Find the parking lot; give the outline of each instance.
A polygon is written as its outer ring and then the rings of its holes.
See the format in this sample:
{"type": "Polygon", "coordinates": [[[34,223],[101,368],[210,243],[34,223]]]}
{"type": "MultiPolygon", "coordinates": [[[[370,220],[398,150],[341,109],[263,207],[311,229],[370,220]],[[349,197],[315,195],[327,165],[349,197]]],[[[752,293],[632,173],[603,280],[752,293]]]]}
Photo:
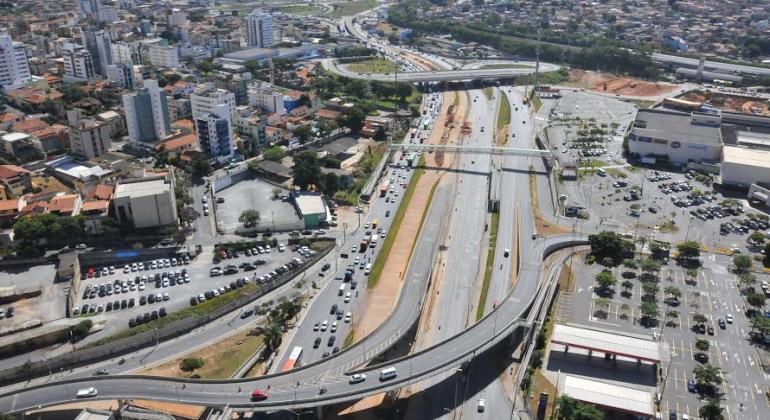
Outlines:
{"type": "MultiPolygon", "coordinates": [[[[703,402],[697,393],[688,390],[688,381],[694,380],[693,368],[700,363],[695,360],[696,354],[703,353],[710,364],[722,370],[725,382],[720,389],[726,419],[763,419],[770,408],[766,397],[770,376],[762,368],[770,364],[770,357],[766,349],[752,345],[748,340],[749,322],[744,313],[746,305],[736,286],[736,278],[728,269],[731,265],[730,257],[714,254],[704,254],[701,258],[703,265],[695,279],[688,277],[685,270],[671,262],[660,270],[657,295],[660,313],[658,325],[643,326],[640,321],[642,317],[640,306],[644,292],[638,278],[629,279],[634,286],[628,290],[620,285],[625,279],[622,272],[628,270],[622,266],[611,269],[619,281],[605,309],[593,289],[594,276],[603,268],[597,264],[588,266],[576,261],[572,266],[577,278],[575,292],[561,298],[557,305],[556,314],[558,322],[568,322],[630,333],[653,336],[665,343],[661,349],[670,351],[671,363],[664,362],[659,373],[657,391],[662,391],[661,412],[667,414],[671,411],[696,417],[703,402]],[[666,299],[665,291],[669,287],[674,287],[682,292],[678,300],[666,299]],[[709,347],[706,351],[696,348],[697,338],[709,340],[709,347]],[[728,315],[734,320],[728,323],[728,315]],[[722,318],[724,328],[719,327],[722,318]],[[700,322],[701,315],[706,322],[700,322]]],[[[632,383],[644,385],[644,380],[633,380],[632,383]]],[[[759,281],[768,280],[768,276],[760,276],[759,281]]]]}
{"type": "MultiPolygon", "coordinates": [[[[95,271],[100,271],[100,277],[88,278],[82,282],[80,296],[73,312],[82,313],[85,308],[95,322],[105,322],[104,329],[113,331],[129,327],[129,320],[140,321],[136,318],[141,315],[143,324],[145,314],[149,314],[150,320],[161,316],[161,307],[167,314],[190,306],[194,297],[197,302],[200,295],[228,293],[233,282],[246,277],[251,281],[256,281],[288,263],[295,257],[304,262],[304,256],[288,247],[281,247],[282,252],[275,248],[263,254],[248,256],[243,252],[231,254],[231,259],[226,259],[215,265],[211,260],[201,256],[185,264],[171,266],[171,262],[158,264],[161,260],[144,262],[135,266],[128,264],[128,273],[123,266],[113,268],[113,274],[109,274],[109,266],[106,275],[101,275],[103,267],[94,267],[95,271]],[[223,273],[212,275],[212,267],[220,267],[223,273]],[[246,263],[251,263],[249,268],[244,267],[246,263]],[[235,267],[228,269],[229,264],[235,267]]],[[[90,336],[86,340],[97,339],[107,335],[103,333],[90,336]]],[[[88,273],[89,267],[83,267],[84,272],[88,273]]]]}
{"type": "MultiPolygon", "coordinates": [[[[272,231],[302,229],[304,225],[303,221],[297,214],[294,208],[289,202],[273,198],[273,191],[277,186],[257,179],[252,180],[243,180],[216,193],[216,215],[219,228],[227,233],[232,233],[238,228],[242,226],[238,219],[243,211],[253,209],[259,211],[260,215],[259,227],[272,231]],[[219,202],[221,197],[225,202],[219,202]]],[[[282,195],[287,195],[288,191],[283,190],[282,195]]],[[[196,206],[202,204],[196,202],[196,206]]]]}

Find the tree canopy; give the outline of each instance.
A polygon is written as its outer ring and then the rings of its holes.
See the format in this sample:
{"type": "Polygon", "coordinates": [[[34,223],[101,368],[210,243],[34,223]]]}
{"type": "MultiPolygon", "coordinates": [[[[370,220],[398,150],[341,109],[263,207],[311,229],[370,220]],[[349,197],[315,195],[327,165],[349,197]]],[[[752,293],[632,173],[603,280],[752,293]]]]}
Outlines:
{"type": "Polygon", "coordinates": [[[292,168],[292,175],[294,179],[294,185],[299,186],[302,190],[307,190],[310,185],[319,185],[321,176],[320,165],[315,152],[309,151],[304,151],[294,157],[294,165],[292,168]]]}
{"type": "Polygon", "coordinates": [[[597,234],[588,235],[592,254],[598,259],[608,257],[612,258],[617,263],[633,254],[634,246],[631,242],[624,239],[619,235],[614,232],[608,231],[604,231],[597,234]]]}

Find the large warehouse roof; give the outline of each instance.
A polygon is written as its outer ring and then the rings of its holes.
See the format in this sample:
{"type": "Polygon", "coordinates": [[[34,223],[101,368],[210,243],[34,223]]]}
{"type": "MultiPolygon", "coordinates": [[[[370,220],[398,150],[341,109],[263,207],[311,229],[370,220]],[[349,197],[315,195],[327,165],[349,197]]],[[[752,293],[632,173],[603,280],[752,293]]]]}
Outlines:
{"type": "Polygon", "coordinates": [[[621,411],[650,416],[654,415],[653,408],[653,396],[651,392],[641,390],[634,388],[610,384],[608,383],[574,376],[566,375],[561,392],[575,399],[596,405],[606,407],[613,408],[621,411]]]}
{"type": "Polygon", "coordinates": [[[748,166],[764,168],[770,168],[770,151],[764,150],[754,149],[743,147],[738,147],[726,146],[723,150],[723,163],[733,163],[748,166]]]}
{"type": "Polygon", "coordinates": [[[644,109],[638,111],[632,130],[638,137],[647,137],[655,139],[663,139],[685,143],[714,145],[718,146],[722,144],[721,132],[719,126],[693,123],[691,115],[678,112],[644,109]]]}
{"type": "Polygon", "coordinates": [[[302,215],[317,214],[325,213],[326,209],[321,196],[313,195],[298,195],[295,199],[297,205],[302,215]]]}
{"type": "Polygon", "coordinates": [[[659,346],[656,341],[623,335],[614,332],[610,333],[584,328],[560,324],[555,324],[551,342],[578,348],[586,349],[653,362],[661,361],[659,346]]]}

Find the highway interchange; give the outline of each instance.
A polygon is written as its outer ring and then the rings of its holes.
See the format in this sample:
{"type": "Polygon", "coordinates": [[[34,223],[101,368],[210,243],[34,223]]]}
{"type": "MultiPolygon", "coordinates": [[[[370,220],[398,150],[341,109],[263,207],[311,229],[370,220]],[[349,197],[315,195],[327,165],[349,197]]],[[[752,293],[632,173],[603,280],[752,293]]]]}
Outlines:
{"type": "MultiPolygon", "coordinates": [[[[519,242],[522,264],[518,271],[515,286],[508,292],[514,268],[511,263],[514,259],[496,254],[495,265],[504,267],[496,271],[487,305],[498,300],[499,306],[481,321],[466,329],[467,309],[452,317],[450,331],[433,337],[434,345],[417,353],[386,363],[398,369],[399,376],[385,383],[376,380],[381,366],[360,368],[369,377],[365,382],[349,385],[347,375],[391,345],[418,319],[444,220],[450,207],[451,189],[442,186],[437,190],[409,267],[402,293],[393,314],[376,330],[370,333],[365,340],[321,361],[310,363],[289,373],[233,381],[200,381],[130,375],[60,380],[52,377],[47,383],[30,386],[22,390],[14,389],[0,397],[0,412],[15,412],[72,401],[78,389],[91,385],[99,388],[98,399],[127,399],[138,398],[212,406],[264,410],[313,407],[345,401],[351,401],[416,382],[453,369],[506,337],[515,327],[527,327],[528,321],[521,319],[537,299],[542,299],[540,263],[547,254],[576,240],[585,240],[568,235],[532,240],[532,220],[530,207],[515,204],[520,200],[527,202],[529,197],[528,168],[535,163],[529,157],[505,156],[499,173],[502,193],[499,250],[507,243],[519,242]],[[251,401],[250,394],[254,388],[270,389],[270,398],[260,402],[251,401]],[[326,392],[320,393],[322,385],[326,392]]],[[[532,143],[528,109],[521,105],[521,96],[510,89],[507,95],[519,106],[512,121],[522,121],[522,127],[515,129],[517,141],[532,143]]],[[[494,113],[487,102],[486,109],[471,106],[471,116],[476,115],[481,123],[488,124],[486,137],[489,141],[494,125],[494,113]]],[[[465,155],[461,163],[463,170],[482,171],[489,168],[490,160],[485,156],[486,163],[474,163],[472,155],[465,155]]],[[[456,270],[475,276],[477,269],[472,261],[456,270]]],[[[468,215],[477,217],[468,229],[479,224],[479,208],[471,208],[468,215]]],[[[478,194],[477,188],[459,189],[460,194],[478,194]]],[[[462,276],[457,275],[452,281],[456,288],[462,276]]],[[[474,135],[470,141],[480,141],[481,135],[474,135]]],[[[465,237],[474,242],[469,230],[465,237]]]]}

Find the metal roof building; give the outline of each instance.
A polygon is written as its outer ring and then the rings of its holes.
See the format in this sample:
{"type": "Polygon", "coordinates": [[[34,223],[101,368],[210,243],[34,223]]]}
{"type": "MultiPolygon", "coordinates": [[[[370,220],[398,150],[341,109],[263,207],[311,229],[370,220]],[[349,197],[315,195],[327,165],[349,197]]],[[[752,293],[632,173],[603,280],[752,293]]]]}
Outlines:
{"type": "Polygon", "coordinates": [[[562,386],[559,392],[575,399],[595,405],[635,414],[652,416],[654,412],[654,398],[651,392],[638,389],[570,375],[565,375],[562,386]]]}
{"type": "Polygon", "coordinates": [[[551,340],[552,343],[619,356],[655,363],[660,363],[661,355],[658,342],[652,340],[623,335],[614,332],[610,333],[586,328],[560,324],[555,324],[551,340]]]}

